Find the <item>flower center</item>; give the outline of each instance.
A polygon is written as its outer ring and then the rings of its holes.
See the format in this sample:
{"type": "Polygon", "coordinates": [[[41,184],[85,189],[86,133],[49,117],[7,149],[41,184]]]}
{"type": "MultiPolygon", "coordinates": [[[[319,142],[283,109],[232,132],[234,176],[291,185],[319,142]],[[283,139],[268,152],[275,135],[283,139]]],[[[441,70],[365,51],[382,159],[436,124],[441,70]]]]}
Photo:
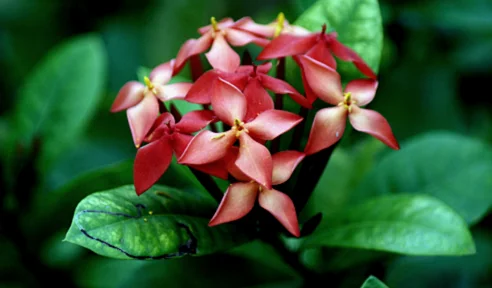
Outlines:
{"type": "Polygon", "coordinates": [[[277,21],[274,34],[274,38],[278,37],[281,33],[284,27],[285,17],[284,13],[282,12],[280,12],[277,17],[277,21]]]}
{"type": "Polygon", "coordinates": [[[236,132],[235,133],[237,138],[240,136],[243,131],[247,133],[248,133],[248,131],[244,126],[244,122],[236,118],[235,120],[234,118],[234,125],[231,129],[236,132]]]}
{"type": "Polygon", "coordinates": [[[352,110],[352,105],[355,105],[356,103],[356,101],[352,99],[351,93],[349,92],[345,93],[344,94],[344,100],[337,105],[339,106],[343,106],[347,109],[350,114],[352,110]]]}
{"type": "Polygon", "coordinates": [[[157,91],[155,85],[151,82],[149,78],[145,76],[144,79],[145,84],[147,89],[149,90],[147,91],[151,91],[155,96],[157,93],[157,91]]]}

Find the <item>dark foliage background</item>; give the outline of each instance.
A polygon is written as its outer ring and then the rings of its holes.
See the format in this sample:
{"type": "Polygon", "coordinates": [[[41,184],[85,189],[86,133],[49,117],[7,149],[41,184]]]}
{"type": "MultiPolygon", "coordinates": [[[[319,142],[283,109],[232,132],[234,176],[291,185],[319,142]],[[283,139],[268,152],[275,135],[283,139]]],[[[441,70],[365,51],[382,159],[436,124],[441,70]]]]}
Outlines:
{"type": "MultiPolygon", "coordinates": [[[[125,113],[111,114],[109,108],[118,90],[124,83],[137,77],[136,72],[140,66],[153,67],[175,56],[180,46],[186,39],[197,36],[196,29],[208,23],[210,16],[239,18],[250,14],[259,23],[269,23],[282,10],[292,21],[315,0],[258,0],[238,1],[216,0],[178,0],[111,1],[111,5],[96,0],[0,0],[0,144],[12,132],[7,119],[13,115],[19,88],[33,68],[52,47],[73,36],[89,33],[101,34],[107,53],[107,83],[103,98],[83,137],[68,145],[62,157],[40,178],[27,168],[13,176],[23,180],[13,190],[18,196],[2,195],[3,209],[17,208],[26,217],[19,223],[9,222],[11,216],[3,215],[0,237],[0,287],[24,287],[47,286],[53,283],[65,283],[67,287],[126,287],[159,285],[168,287],[209,286],[297,287],[300,280],[291,269],[274,256],[263,259],[259,255],[270,255],[269,248],[257,243],[214,257],[153,262],[121,261],[102,258],[85,249],[61,241],[70,223],[74,205],[86,195],[76,183],[67,188],[66,184],[82,175],[90,179],[90,171],[133,158],[135,153],[125,113]],[[69,191],[74,199],[55,204],[48,195],[62,189],[69,191]],[[18,231],[18,236],[5,237],[7,231],[18,231]],[[241,257],[245,252],[258,256],[248,259],[241,257]],[[49,214],[54,204],[58,215],[49,214]],[[19,234],[27,229],[27,239],[19,234]]],[[[381,0],[384,28],[384,46],[379,76],[380,84],[376,99],[370,106],[388,119],[397,138],[402,142],[422,133],[439,130],[450,131],[492,144],[492,95],[490,88],[492,77],[492,1],[486,0],[416,1],[381,0]]],[[[476,256],[458,257],[414,257],[389,255],[381,253],[351,253],[344,250],[324,250],[315,256],[304,255],[315,269],[322,270],[326,286],[358,287],[369,274],[376,275],[391,287],[492,287],[492,220],[489,215],[472,226],[478,252],[476,256]]],[[[5,191],[13,182],[4,161],[1,168],[6,176],[0,186],[5,191]]],[[[112,183],[132,176],[122,172],[117,179],[98,179],[110,188],[112,183]]],[[[344,146],[369,137],[354,132],[344,146]]]]}

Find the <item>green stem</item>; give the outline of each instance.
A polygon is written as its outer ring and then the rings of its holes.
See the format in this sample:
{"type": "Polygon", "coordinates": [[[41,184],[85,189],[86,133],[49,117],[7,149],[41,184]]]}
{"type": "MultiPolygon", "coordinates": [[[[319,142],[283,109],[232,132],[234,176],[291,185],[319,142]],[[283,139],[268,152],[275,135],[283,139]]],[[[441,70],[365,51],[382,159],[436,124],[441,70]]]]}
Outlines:
{"type": "Polygon", "coordinates": [[[295,127],[294,130],[291,143],[290,142],[289,150],[293,150],[300,151],[300,147],[306,123],[306,119],[308,115],[309,111],[309,109],[307,108],[301,107],[299,112],[299,116],[303,118],[302,122],[295,127]]]}
{"type": "Polygon", "coordinates": [[[191,167],[189,167],[192,172],[197,179],[213,198],[219,203],[221,202],[223,195],[223,193],[217,184],[214,180],[211,175],[205,173],[197,170],[191,167]]]}

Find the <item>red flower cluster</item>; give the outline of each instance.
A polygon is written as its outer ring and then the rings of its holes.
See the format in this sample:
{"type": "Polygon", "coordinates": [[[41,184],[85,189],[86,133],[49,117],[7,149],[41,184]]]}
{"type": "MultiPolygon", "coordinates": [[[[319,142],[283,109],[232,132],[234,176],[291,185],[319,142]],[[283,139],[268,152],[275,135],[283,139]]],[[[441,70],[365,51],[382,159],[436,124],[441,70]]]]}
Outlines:
{"type": "Polygon", "coordinates": [[[126,109],[134,143],[138,149],[134,165],[134,181],[137,193],[141,194],[151,187],[166,171],[174,153],[179,163],[226,180],[230,175],[238,181],[230,185],[209,225],[211,226],[236,220],[244,216],[252,209],[257,197],[261,207],[268,211],[292,234],[298,237],[300,233],[294,204],[287,195],[274,189],[274,185],[278,185],[288,180],[297,166],[306,155],[311,155],[336,143],[343,135],[347,117],[355,129],[372,135],[394,149],[400,149],[386,120],[377,112],[361,108],[373,99],[378,84],[374,73],[355,52],[338,41],[336,33],[325,34],[326,26],[319,32],[312,33],[300,27],[290,25],[281,13],[275,22],[265,25],[257,24],[248,17],[235,21],[229,18],[217,22],[212,16],[211,24],[199,29],[200,38],[185,41],[176,58],[155,68],[143,84],[132,81],[122,87],[111,109],[112,113],[126,109]],[[283,151],[272,155],[265,145],[267,141],[275,139],[303,121],[302,117],[290,112],[274,109],[274,104],[267,90],[278,94],[286,94],[304,108],[312,109],[312,103],[318,98],[334,107],[321,109],[317,113],[304,151],[283,151]],[[306,97],[286,82],[268,75],[272,64],[267,62],[258,66],[240,65],[240,57],[230,46],[242,46],[251,43],[264,47],[257,60],[266,60],[292,56],[301,68],[306,97]],[[207,51],[206,57],[213,69],[201,75],[194,83],[166,84],[183,68],[187,61],[207,51]],[[159,101],[164,101],[179,99],[206,106],[211,105],[211,110],[195,111],[186,114],[176,124],[175,117],[181,117],[167,112],[159,114],[159,101]],[[368,78],[351,81],[343,91],[340,76],[336,71],[336,62],[332,54],[345,61],[351,61],[368,78]],[[203,129],[220,120],[225,128],[220,133],[203,129]],[[142,142],[149,143],[140,148],[142,142]]]}

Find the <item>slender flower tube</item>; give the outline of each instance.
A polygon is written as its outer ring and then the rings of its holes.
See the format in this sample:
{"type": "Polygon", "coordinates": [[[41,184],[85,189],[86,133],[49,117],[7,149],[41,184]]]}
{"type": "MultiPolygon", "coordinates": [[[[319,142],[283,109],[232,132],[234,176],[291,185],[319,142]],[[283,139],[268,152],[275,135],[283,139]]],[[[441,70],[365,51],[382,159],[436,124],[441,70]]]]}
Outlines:
{"type": "Polygon", "coordinates": [[[128,120],[135,146],[139,148],[145,136],[149,131],[159,115],[159,100],[163,102],[175,99],[183,99],[188,92],[192,85],[191,83],[184,83],[166,84],[171,80],[173,69],[175,63],[174,59],[158,66],[150,73],[150,77],[145,77],[145,85],[136,81],[131,81],[125,84],[121,89],[111,107],[111,112],[118,112],[126,109],[128,120]]]}
{"type": "Polygon", "coordinates": [[[393,149],[398,150],[399,146],[386,119],[376,111],[360,108],[370,103],[374,98],[378,84],[377,80],[369,79],[362,79],[354,80],[348,83],[344,91],[342,91],[340,76],[334,69],[308,56],[299,56],[295,58],[300,64],[303,70],[310,89],[323,101],[336,106],[319,110],[315,117],[307,144],[304,151],[308,155],[313,154],[332,145],[341,139],[345,128],[347,117],[355,130],[367,133],[378,139],[388,146],[393,149]]]}
{"type": "Polygon", "coordinates": [[[218,22],[212,16],[210,25],[199,28],[198,31],[202,36],[197,39],[191,39],[185,42],[180,49],[176,58],[176,65],[174,68],[174,74],[179,72],[190,57],[194,55],[198,55],[205,52],[211,47],[210,51],[205,55],[212,67],[219,70],[227,72],[234,72],[240,64],[240,56],[228,45],[237,46],[244,46],[250,43],[254,43],[262,47],[266,46],[270,41],[246,31],[241,30],[236,27],[237,23],[230,18],[226,18],[218,22]]]}
{"type": "MultiPolygon", "coordinates": [[[[213,112],[208,110],[203,111],[193,111],[184,115],[181,120],[177,123],[171,114],[166,112],[159,116],[155,122],[150,132],[143,141],[150,143],[138,149],[134,164],[134,183],[137,194],[140,195],[150,188],[165,172],[168,168],[171,162],[174,153],[179,158],[193,137],[190,134],[202,129],[215,120],[215,116],[213,112]]],[[[192,165],[196,169],[220,178],[227,179],[227,170],[224,169],[222,163],[213,163],[205,165],[192,165]]]]}
{"type": "MultiPolygon", "coordinates": [[[[294,236],[299,237],[300,233],[295,207],[291,199],[285,194],[279,191],[272,189],[253,181],[236,166],[233,160],[240,152],[235,149],[231,149],[228,156],[231,160],[227,161],[229,172],[237,179],[242,182],[231,184],[227,190],[215,214],[209,223],[209,227],[237,220],[243,217],[251,211],[257,199],[261,207],[268,211],[294,236]]],[[[297,166],[305,156],[303,153],[296,151],[284,151],[272,155],[272,177],[271,181],[273,185],[278,185],[287,181],[290,177],[297,166]]]]}
{"type": "Polygon", "coordinates": [[[179,163],[189,165],[198,165],[205,164],[219,160],[225,157],[229,148],[239,139],[239,156],[235,163],[240,170],[250,178],[271,190],[272,159],[269,150],[257,141],[271,140],[286,132],[299,123],[303,119],[295,114],[286,111],[272,110],[265,111],[257,116],[254,120],[244,122],[247,111],[247,100],[243,93],[233,85],[219,78],[214,84],[214,92],[211,100],[212,108],[219,120],[232,128],[224,133],[215,133],[205,130],[196,135],[178,160],[179,163]]]}

